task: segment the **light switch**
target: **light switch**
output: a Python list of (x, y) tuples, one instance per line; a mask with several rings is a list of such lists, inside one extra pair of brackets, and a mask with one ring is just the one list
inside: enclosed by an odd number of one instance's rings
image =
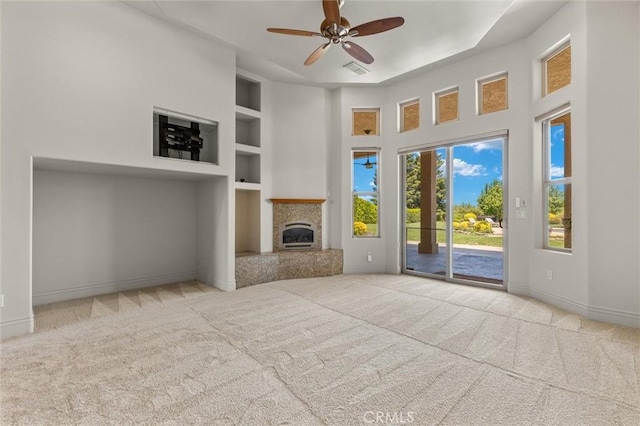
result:
[(515, 197), (515, 207), (518, 208), (521, 206), (521, 202), (520, 197)]

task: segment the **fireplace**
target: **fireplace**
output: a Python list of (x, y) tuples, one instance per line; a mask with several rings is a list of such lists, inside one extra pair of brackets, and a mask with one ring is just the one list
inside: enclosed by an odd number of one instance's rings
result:
[(306, 221), (297, 221), (280, 225), (279, 230), (280, 237), (279, 240), (279, 248), (283, 250), (292, 249), (309, 249), (315, 247), (315, 240), (316, 228), (313, 224)]
[(322, 210), (321, 205), (324, 200), (314, 199), (272, 199), (273, 205), (273, 251), (307, 250), (322, 250)]

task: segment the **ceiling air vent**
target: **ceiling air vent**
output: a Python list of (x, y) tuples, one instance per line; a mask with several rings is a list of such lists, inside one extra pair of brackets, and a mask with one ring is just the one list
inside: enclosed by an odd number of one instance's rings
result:
[(343, 66), (343, 68), (347, 69), (358, 75), (364, 75), (370, 72), (369, 70), (365, 68), (354, 62), (351, 62)]

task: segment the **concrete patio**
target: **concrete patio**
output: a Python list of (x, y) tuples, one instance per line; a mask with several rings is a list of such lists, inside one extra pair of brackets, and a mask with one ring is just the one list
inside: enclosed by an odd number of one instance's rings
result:
[[(453, 251), (453, 273), (455, 278), (470, 279), (484, 282), (497, 283), (502, 283), (503, 277), (503, 253), (502, 248), (485, 246), (475, 246), (454, 244)], [(446, 245), (439, 244), (439, 252), (435, 254), (418, 253), (418, 242), (407, 242), (406, 247), (406, 270), (445, 276)]]

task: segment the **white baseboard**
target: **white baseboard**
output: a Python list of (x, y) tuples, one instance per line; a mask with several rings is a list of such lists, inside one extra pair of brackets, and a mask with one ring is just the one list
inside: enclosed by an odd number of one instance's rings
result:
[(351, 265), (343, 264), (343, 273), (346, 274), (386, 274), (387, 272), (384, 265)]
[(214, 287), (224, 291), (236, 291), (236, 284), (235, 280), (227, 281), (222, 280), (217, 278), (210, 274), (204, 274), (198, 273), (195, 278), (200, 282)]
[(640, 328), (640, 314), (638, 313), (594, 306), (590, 306), (588, 309), (588, 313), (587, 318), (597, 321), (602, 321), (635, 328)]
[(640, 313), (626, 311), (589, 305), (561, 296), (543, 290), (533, 289), (527, 286), (509, 283), (509, 293), (524, 296), (532, 297), (536, 299), (555, 306), (590, 320), (599, 321), (636, 328), (640, 328)]
[(34, 331), (34, 320), (33, 316), (4, 321), (0, 322), (0, 339), (3, 339), (15, 336), (25, 335)]
[(529, 289), (529, 285), (527, 284), (518, 283), (514, 282), (508, 282), (507, 285), (506, 291), (511, 294), (528, 297), (532, 296), (531, 295)]
[(104, 294), (132, 290), (153, 286), (193, 280), (196, 279), (196, 271), (162, 275), (116, 282), (99, 284), (73, 288), (57, 290), (45, 292), (34, 293), (32, 297), (32, 305), (37, 305), (94, 296)]

